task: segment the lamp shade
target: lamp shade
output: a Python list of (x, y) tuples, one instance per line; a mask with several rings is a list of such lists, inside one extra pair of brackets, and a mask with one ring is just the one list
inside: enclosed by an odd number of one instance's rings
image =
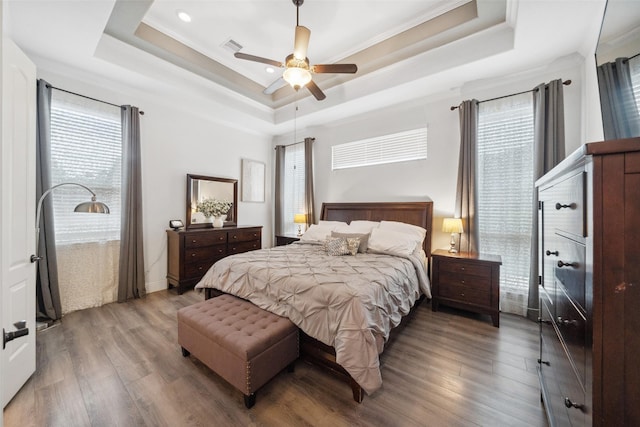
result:
[(445, 218), (443, 222), (442, 231), (448, 233), (463, 233), (463, 229), (462, 220), (459, 218)]
[(303, 87), (304, 86), (311, 81), (311, 75), (309, 71), (303, 68), (293, 67), (289, 67), (284, 71), (283, 76), (284, 80), (291, 85), (294, 89)]
[(108, 206), (101, 202), (96, 201), (94, 196), (91, 201), (80, 203), (75, 207), (74, 212), (85, 213), (96, 213), (109, 214), (110, 210)]
[(306, 223), (306, 214), (295, 214), (294, 217), (294, 223), (298, 224), (302, 224)]

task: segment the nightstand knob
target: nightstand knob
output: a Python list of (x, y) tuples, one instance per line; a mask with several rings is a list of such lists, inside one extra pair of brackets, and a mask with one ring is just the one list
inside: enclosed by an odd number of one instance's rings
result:
[(465, 280), (461, 280), (461, 284), (465, 284)]
[(461, 271), (465, 271), (465, 267), (461, 267)]

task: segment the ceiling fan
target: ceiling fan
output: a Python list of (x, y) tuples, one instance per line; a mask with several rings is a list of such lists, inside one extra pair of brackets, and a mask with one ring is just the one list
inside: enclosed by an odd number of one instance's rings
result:
[(287, 56), (284, 63), (265, 58), (238, 52), (233, 55), (237, 58), (262, 63), (285, 69), (282, 76), (267, 87), (264, 91), (265, 94), (271, 94), (281, 87), (285, 82), (290, 84), (296, 91), (305, 86), (314, 96), (318, 100), (324, 100), (326, 96), (323, 92), (315, 83), (312, 79), (312, 74), (341, 73), (352, 74), (357, 72), (357, 64), (321, 64), (309, 65), (309, 60), (306, 55), (310, 37), (310, 29), (299, 25), (299, 8), (304, 2), (304, 0), (292, 0), (296, 8), (296, 23), (294, 45), (294, 49), (293, 53)]

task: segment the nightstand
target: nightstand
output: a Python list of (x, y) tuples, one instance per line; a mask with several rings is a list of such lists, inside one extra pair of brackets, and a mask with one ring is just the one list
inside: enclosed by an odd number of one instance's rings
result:
[(493, 255), (463, 252), (451, 253), (446, 250), (436, 250), (432, 255), (432, 310), (437, 311), (440, 304), (483, 314), (490, 314), (494, 327), (499, 327), (500, 275), (501, 256)]
[(276, 246), (281, 246), (290, 244), (299, 240), (300, 240), (300, 237), (295, 235), (276, 235)]

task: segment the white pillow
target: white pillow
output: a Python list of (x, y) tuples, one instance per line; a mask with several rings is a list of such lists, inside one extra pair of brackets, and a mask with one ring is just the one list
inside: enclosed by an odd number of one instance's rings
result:
[(413, 253), (417, 245), (415, 238), (408, 234), (381, 228), (374, 228), (371, 233), (371, 236), (368, 243), (368, 251), (373, 252), (404, 256), (408, 256)]
[(370, 233), (374, 228), (378, 228), (381, 223), (376, 221), (360, 220), (355, 220), (350, 222), (349, 226), (351, 231), (349, 232), (364, 233)]
[(380, 221), (380, 229), (390, 230), (409, 235), (416, 241), (417, 245), (422, 246), (424, 240), (427, 232), (424, 228), (414, 225), (401, 222), (391, 221)]
[(323, 241), (332, 234), (331, 232), (341, 225), (346, 225), (346, 223), (337, 221), (319, 221), (319, 224), (315, 224), (311, 225), (301, 237), (300, 240), (303, 241)]

